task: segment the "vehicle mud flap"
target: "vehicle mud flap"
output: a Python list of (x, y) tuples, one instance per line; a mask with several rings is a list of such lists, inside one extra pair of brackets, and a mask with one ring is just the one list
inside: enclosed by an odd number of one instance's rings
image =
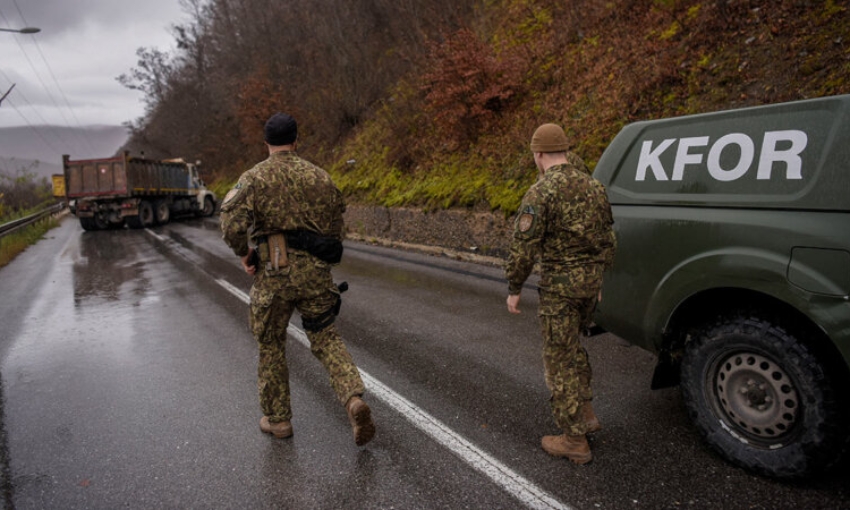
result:
[(679, 364), (674, 361), (669, 351), (665, 349), (659, 353), (658, 362), (653, 373), (651, 384), (651, 390), (667, 388), (679, 385), (680, 381), (680, 369)]

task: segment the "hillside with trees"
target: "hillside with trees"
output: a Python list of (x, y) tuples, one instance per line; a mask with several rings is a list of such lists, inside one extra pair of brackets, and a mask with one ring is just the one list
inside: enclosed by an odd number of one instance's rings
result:
[(299, 121), (299, 153), (329, 169), (350, 203), (435, 209), (462, 208), (512, 213), (536, 175), (527, 145), (532, 131), (544, 121), (564, 125), (577, 153), (593, 168), (608, 143), (625, 124), (635, 121), (850, 93), (850, 7), (846, 0), (523, 0), (365, 0), (354, 3), (341, 0), (181, 0), (192, 21), (174, 28), (178, 50), (170, 55), (153, 48), (139, 48), (137, 66), (118, 80), (145, 93), (146, 115), (132, 123), (127, 149), (158, 157), (180, 156), (204, 161), (208, 180), (228, 187), (240, 173), (265, 157), (262, 122), (274, 111), (290, 111)]

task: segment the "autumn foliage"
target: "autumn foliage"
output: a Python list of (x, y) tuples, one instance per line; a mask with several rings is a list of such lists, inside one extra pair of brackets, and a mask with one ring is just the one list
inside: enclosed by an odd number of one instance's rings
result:
[(501, 116), (510, 111), (511, 101), (523, 93), (524, 85), (522, 81), (522, 62), (519, 58), (507, 56), (498, 57), (492, 46), (483, 41), (470, 29), (461, 29), (442, 41), (434, 41), (429, 44), (428, 70), (422, 75), (425, 106), (431, 115), (434, 126), (442, 135), (445, 141), (453, 146), (466, 146), (476, 142), (480, 134), (493, 128), (499, 121)]
[(536, 125), (553, 121), (565, 127), (576, 151), (592, 168), (610, 141), (625, 124), (635, 121), (822, 96), (850, 93), (850, 13), (845, 2), (801, 0), (505, 0), (480, 2), (439, 0), (367, 0), (356, 4), (339, 0), (296, 0), (284, 3), (267, 0), (184, 0), (194, 21), (174, 29), (180, 51), (166, 59), (159, 51), (140, 51), (140, 64), (124, 83), (147, 93), (148, 114), (132, 124), (134, 134), (128, 148), (166, 156), (201, 158), (214, 179), (230, 183), (239, 173), (263, 157), (262, 121), (277, 110), (292, 112), (299, 121), (299, 151), (330, 170), (350, 201), (435, 208), (464, 206), (511, 211), (535, 175), (527, 144)]

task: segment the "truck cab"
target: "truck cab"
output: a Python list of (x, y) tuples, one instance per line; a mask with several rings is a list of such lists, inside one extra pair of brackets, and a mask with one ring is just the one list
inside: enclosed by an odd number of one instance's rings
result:
[(197, 209), (202, 216), (211, 216), (215, 211), (217, 199), (215, 195), (211, 190), (207, 189), (204, 182), (200, 176), (200, 170), (201, 162), (189, 163), (184, 161), (182, 157), (173, 159), (164, 160), (165, 162), (182, 164), (186, 166), (188, 179), (187, 186), (188, 192), (195, 197)]

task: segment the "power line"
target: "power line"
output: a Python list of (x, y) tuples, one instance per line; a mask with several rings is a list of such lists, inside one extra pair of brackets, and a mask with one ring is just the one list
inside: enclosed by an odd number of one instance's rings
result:
[[(50, 144), (40, 132), (17, 107), (13, 102), (11, 97), (4, 100), (12, 106), (12, 107), (24, 121), (28, 126), (32, 130), (46, 143), (51, 150), (61, 153), (63, 151), (56, 151), (54, 147)], [(15, 95), (20, 96), (25, 104), (31, 107), (34, 114), (40, 119), (42, 124), (46, 126), (49, 124), (27, 98), (22, 91), (18, 90)], [(62, 144), (68, 147), (72, 147), (57, 133), (57, 137)], [(11, 83), (11, 81), (4, 71), (0, 68), (0, 73), (7, 81)]]
[[(58, 111), (64, 121), (66, 126), (71, 127), (63, 110), (57, 102), (53, 95), (42, 79), (35, 66), (19, 40), (17, 35), (14, 35), (15, 40), (21, 50), (23, 55), (29, 64), (32, 70), (42, 87), (42, 88)], [(1, 16), (7, 25), (9, 24), (7, 18), (0, 11), (0, 18)], [(57, 135), (62, 139), (61, 133)], [(62, 142), (67, 143), (63, 138)], [(27, 102), (32, 106), (33, 106), (31, 102)], [(25, 19), (24, 22), (26, 24)]]
[(26, 124), (45, 145), (52, 151), (56, 153), (62, 153), (62, 151), (57, 150), (44, 136), (26, 117), (17, 107), (11, 99), (6, 99), (7, 103), (17, 112)]
[[(82, 140), (84, 146), (87, 146), (92, 153), (94, 152), (93, 146), (85, 135), (83, 134), (84, 130), (77, 119), (64, 93), (58, 83), (43, 53), (38, 45), (37, 40), (33, 39), (44, 63), (53, 78), (57, 88), (64, 97), (69, 110), (77, 123), (78, 130), (74, 130), (65, 114), (63, 109), (59, 104), (45, 83), (17, 36), (15, 35), (15, 40), (43, 89), (56, 108), (72, 134), (78, 137), (77, 140)], [(16, 95), (20, 95), (24, 102), (32, 108), (34, 113), (40, 118), (45, 125), (50, 125), (38, 112), (33, 103), (26, 99), (21, 90), (17, 89)], [(76, 144), (70, 144), (65, 140), (61, 131), (57, 131), (55, 135), (64, 146), (72, 147)], [(31, 129), (35, 129), (23, 115), (21, 111), (15, 108), (16, 112), (27, 122)], [(26, 26), (27, 23), (16, 2), (13, 0), (21, 18)], [(8, 26), (8, 20), (4, 14), (0, 11), (0, 16)], [(2, 73), (7, 80), (12, 81), (3, 73)], [(39, 133), (41, 139), (46, 141), (44, 137)]]
[[(42, 51), (37, 38), (33, 37), (34, 44), (57, 89), (62, 96), (66, 106), (74, 119), (78, 128), (82, 128), (81, 124), (78, 119), (55, 75), (48, 61)], [(85, 130), (80, 129), (79, 133), (90, 151), (94, 154), (94, 149), (88, 138), (85, 134)], [(12, 0), (13, 3), (19, 15), (25, 26), (28, 26), (27, 21), (20, 8), (16, 0)]]
[(37, 40), (33, 40), (37, 49), (46, 67), (65, 103), (70, 113), (74, 120), (77, 127), (81, 129), (75, 133), (82, 138), (84, 143), (92, 153), (94, 153), (94, 149), (80, 122), (77, 117), (66, 96), (42, 52)]

